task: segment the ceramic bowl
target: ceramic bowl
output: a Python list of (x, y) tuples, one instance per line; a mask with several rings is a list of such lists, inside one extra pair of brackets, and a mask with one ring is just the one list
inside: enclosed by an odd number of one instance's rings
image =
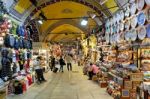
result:
[(136, 9), (136, 4), (134, 3), (133, 2), (130, 6), (130, 11), (131, 15), (134, 15), (136, 13), (137, 7)]
[(134, 15), (131, 19), (131, 27), (134, 28), (137, 26), (137, 17), (135, 16)]

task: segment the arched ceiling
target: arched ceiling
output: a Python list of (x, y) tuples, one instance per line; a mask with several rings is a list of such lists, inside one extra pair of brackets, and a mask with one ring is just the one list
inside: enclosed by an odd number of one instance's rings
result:
[[(28, 21), (31, 19), (35, 19), (39, 17), (39, 12), (40, 14), (41, 10), (48, 19), (63, 18), (68, 18), (81, 17), (88, 16), (87, 12), (95, 12), (98, 16), (102, 16), (101, 19), (105, 16), (103, 15), (109, 16), (110, 16), (110, 14), (114, 12), (119, 8), (117, 7), (113, 8), (109, 10), (106, 8), (117, 6), (116, 0), (105, 0), (107, 1), (104, 5), (100, 5), (98, 1), (100, 0), (36, 0), (38, 4), (36, 9), (30, 1), (31, 0), (18, 0), (18, 1), (14, 7), (14, 8), (18, 13), (22, 14), (26, 14), (28, 15), (27, 20)], [(41, 41), (47, 40), (50, 41), (50, 40), (54, 41), (58, 41), (75, 39), (79, 36), (81, 36), (81, 34), (74, 34), (71, 32), (82, 33), (86, 33), (92, 28), (96, 25), (95, 21), (91, 19), (87, 20), (89, 21), (87, 26), (84, 27), (80, 25), (81, 19), (73, 19), (69, 20), (64, 19), (60, 20), (49, 20), (45, 21), (42, 25), (38, 25), (40, 38)], [(67, 31), (68, 35), (63, 34), (61, 34), (65, 32), (66, 33)]]

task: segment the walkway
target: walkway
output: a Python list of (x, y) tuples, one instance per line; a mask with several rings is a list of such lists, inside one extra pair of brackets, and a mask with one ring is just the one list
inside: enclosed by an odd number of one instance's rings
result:
[(64, 73), (59, 73), (59, 72), (55, 74), (56, 73), (48, 72), (46, 75), (46, 77), (48, 81), (44, 83), (39, 85), (35, 84), (28, 90), (25, 94), (16, 96), (10, 96), (6, 98), (8, 99), (114, 99), (106, 93), (106, 89), (100, 88), (97, 83), (93, 82), (94, 81), (87, 80), (87, 76), (83, 75), (82, 72), (82, 67), (74, 66), (72, 72), (68, 72), (66, 69), (66, 65)]

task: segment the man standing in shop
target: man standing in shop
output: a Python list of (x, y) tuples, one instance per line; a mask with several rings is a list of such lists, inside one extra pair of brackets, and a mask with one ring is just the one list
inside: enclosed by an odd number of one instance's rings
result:
[(72, 71), (72, 58), (70, 54), (68, 54), (65, 58), (67, 65), (67, 67), (68, 71)]
[(41, 81), (46, 81), (43, 75), (43, 71), (41, 67), (41, 57), (39, 55), (34, 62), (34, 67), (37, 77), (39, 83), (43, 82)]

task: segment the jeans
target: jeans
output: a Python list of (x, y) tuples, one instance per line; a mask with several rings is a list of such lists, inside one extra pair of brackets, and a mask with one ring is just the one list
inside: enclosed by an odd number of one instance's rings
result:
[(68, 71), (72, 71), (72, 64), (71, 63), (67, 63), (67, 67)]
[(58, 70), (63, 72), (63, 65), (60, 65), (60, 70)]
[(43, 70), (41, 69), (37, 69), (35, 70), (36, 72), (38, 81), (41, 82), (41, 81), (45, 81), (45, 79), (43, 75)]

